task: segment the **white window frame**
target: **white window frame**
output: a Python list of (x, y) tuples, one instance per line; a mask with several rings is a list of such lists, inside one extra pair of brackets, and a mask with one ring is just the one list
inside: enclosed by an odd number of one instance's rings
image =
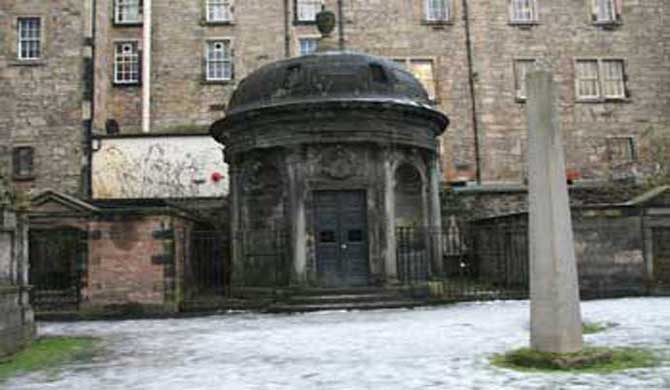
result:
[[(139, 41), (135, 40), (114, 41), (114, 56), (113, 77), (115, 85), (136, 85), (140, 84), (142, 77), (142, 72), (140, 58), (140, 52)], [(128, 70), (122, 73), (131, 75), (132, 73), (136, 74), (136, 78), (119, 78), (119, 74), (121, 73), (121, 67), (126, 66), (132, 67), (134, 64), (136, 71)], [(132, 49), (129, 51), (124, 50), (128, 47)]]
[[(114, 0), (114, 23), (122, 25), (125, 24), (141, 24), (143, 21), (143, 7), (142, 0)], [(135, 14), (136, 18), (134, 19), (128, 19), (129, 15), (133, 15), (130, 11), (134, 7), (138, 8)]]
[[(577, 58), (574, 63), (575, 69), (575, 95), (577, 101), (595, 101), (618, 100), (623, 100), (627, 99), (627, 81), (625, 60), (621, 58)], [(596, 63), (597, 74), (595, 78), (597, 93), (596, 95), (580, 95), (580, 81), (585, 79), (579, 77), (579, 62), (585, 62)], [(620, 72), (617, 78), (611, 78), (612, 74), (607, 71), (606, 64), (616, 62), (620, 64)], [(611, 82), (613, 81), (618, 82), (618, 93), (615, 94), (607, 93), (606, 82)]]
[(590, 15), (592, 23), (599, 25), (613, 25), (622, 23), (623, 1), (625, 0), (591, 0), (591, 15)]
[(206, 4), (205, 7), (206, 17), (206, 21), (212, 23), (229, 23), (233, 21), (234, 15), (234, 0), (205, 0)]
[[(298, 37), (298, 46), (297, 44), (298, 51), (298, 55), (300, 56), (312, 54), (318, 50), (318, 46), (320, 37), (318, 36), (302, 36)], [(313, 51), (307, 53), (302, 50), (303, 48), (302, 43), (305, 41), (314, 41), (314, 50), (311, 50)]]
[[(509, 16), (511, 24), (536, 24), (538, 21), (538, 8), (536, 0), (509, 0)], [(519, 8), (523, 3), (527, 3), (530, 11), (530, 15), (529, 18), (525, 18), (519, 17), (524, 13)]]
[[(234, 66), (233, 43), (232, 38), (223, 37), (219, 38), (208, 38), (205, 42), (205, 70), (205, 80), (211, 82), (222, 82), (229, 81), (234, 79)], [(212, 71), (214, 66), (221, 66), (220, 76), (213, 75)], [(217, 53), (222, 53), (220, 58), (213, 55)], [(222, 45), (222, 48), (217, 48), (216, 45)]]
[(537, 64), (537, 60), (535, 58), (527, 57), (523, 57), (519, 58), (515, 58), (513, 61), (513, 68), (515, 84), (514, 86), (515, 90), (515, 99), (519, 101), (527, 101), (526, 81), (527, 69), (525, 74), (521, 75), (520, 72), (522, 63), (529, 64), (525, 66), (531, 67), (536, 64)]
[(423, 84), (422, 80), (415, 76), (422, 84), (422, 85), (428, 94), (429, 100), (432, 102), (437, 102), (438, 96), (438, 84), (436, 74), (436, 69), (437, 63), (436, 58), (432, 57), (394, 57), (390, 60), (401, 65), (411, 74), (414, 75), (412, 71), (411, 64), (414, 62), (430, 62), (432, 70), (432, 89), (424, 85)]
[[(424, 20), (427, 22), (438, 23), (443, 22), (447, 22), (451, 21), (452, 17), (452, 0), (424, 0)], [(437, 8), (436, 5), (440, 5)]]
[[(42, 18), (37, 16), (22, 16), (17, 18), (17, 25), (16, 29), (17, 35), (17, 58), (22, 61), (34, 61), (42, 59), (43, 55), (43, 44), (42, 36), (43, 27)], [(28, 28), (28, 32), (33, 32), (30, 36), (24, 37), (25, 28), (30, 27), (22, 25), (24, 21), (28, 23), (32, 21), (37, 21), (37, 27), (32, 29)], [(31, 49), (29, 46), (27, 49), (28, 55), (24, 57), (24, 51), (23, 49), (24, 45), (36, 45)], [(36, 53), (36, 55), (31, 55), (32, 53)]]
[(320, 12), (323, 5), (323, 0), (295, 0), (295, 17), (297, 22), (304, 22), (311, 23), (316, 21), (316, 15)]

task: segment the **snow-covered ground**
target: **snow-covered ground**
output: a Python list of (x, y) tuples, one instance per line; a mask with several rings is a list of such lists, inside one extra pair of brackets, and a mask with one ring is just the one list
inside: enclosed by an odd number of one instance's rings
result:
[[(113, 389), (172, 390), (221, 389), (227, 390), (266, 389), (278, 390), (377, 389), (381, 390), (438, 389), (600, 389), (614, 390), (670, 389), (670, 366), (667, 362), (657, 368), (632, 370), (606, 375), (539, 374), (521, 373), (492, 367), (488, 361), (492, 354), (527, 345), (529, 335), (528, 302), (500, 302), (468, 303), (434, 308), (361, 312), (325, 312), (296, 315), (274, 315), (240, 314), (191, 319), (64, 323), (42, 323), (38, 331), (43, 335), (92, 335), (102, 338), (107, 352), (91, 362), (70, 365), (58, 370), (22, 376), (0, 385), (12, 390), (35, 389), (100, 390)], [(600, 333), (586, 336), (586, 342), (593, 345), (636, 346), (655, 349), (667, 359), (670, 355), (670, 298), (644, 298), (591, 301), (582, 303), (583, 318), (590, 322), (613, 322), (619, 325)]]

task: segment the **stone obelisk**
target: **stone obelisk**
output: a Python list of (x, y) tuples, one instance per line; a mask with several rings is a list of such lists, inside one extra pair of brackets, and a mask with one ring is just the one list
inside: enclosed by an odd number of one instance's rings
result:
[(582, 349), (582, 327), (579, 299), (578, 279), (570, 209), (565, 172), (565, 164), (557, 108), (557, 89), (551, 72), (539, 69), (529, 72), (526, 81), (527, 92), (529, 196), (530, 289), (531, 309), (531, 348), (543, 352), (563, 353), (576, 352)]

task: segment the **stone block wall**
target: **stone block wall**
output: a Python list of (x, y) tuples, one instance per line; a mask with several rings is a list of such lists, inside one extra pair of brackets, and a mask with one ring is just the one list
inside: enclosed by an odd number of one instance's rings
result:
[(176, 221), (168, 215), (114, 215), (89, 223), (89, 248), (87, 274), (87, 284), (82, 290), (82, 302), (84, 306), (98, 306), (136, 304), (151, 306), (160, 306), (167, 310), (175, 311), (181, 298), (180, 286), (188, 242), (181, 242), (181, 239), (188, 240), (189, 235), (180, 235), (180, 240), (175, 239), (175, 228), (179, 226), (180, 232), (190, 226), (188, 221)]
[(34, 315), (29, 303), (27, 283), (28, 260), (27, 243), (27, 227), (24, 220), (6, 207), (0, 205), (0, 358), (16, 352), (30, 343), (35, 333)]

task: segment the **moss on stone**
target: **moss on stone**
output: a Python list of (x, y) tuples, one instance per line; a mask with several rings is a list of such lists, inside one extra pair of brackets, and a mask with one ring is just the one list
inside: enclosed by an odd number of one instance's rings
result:
[(562, 354), (539, 352), (528, 348), (524, 348), (493, 356), (491, 362), (495, 366), (523, 371), (568, 372), (606, 373), (621, 370), (636, 368), (652, 367), (658, 364), (659, 360), (651, 351), (637, 348), (624, 348), (588, 347), (579, 352)]
[(599, 333), (614, 327), (618, 325), (610, 322), (583, 322), (583, 334), (590, 334)]
[(98, 340), (94, 338), (82, 337), (48, 337), (38, 339), (26, 349), (14, 355), (0, 360), (0, 382), (18, 374), (35, 371), (64, 364), (78, 360), (86, 359), (95, 353)]

